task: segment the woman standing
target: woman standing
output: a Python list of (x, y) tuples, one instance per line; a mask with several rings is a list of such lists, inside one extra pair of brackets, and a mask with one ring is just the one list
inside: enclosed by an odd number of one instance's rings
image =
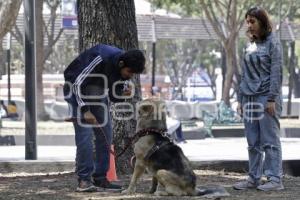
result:
[[(251, 40), (244, 52), (243, 69), (242, 78), (238, 98), (238, 112), (243, 115), (245, 128), (245, 133), (248, 143), (249, 165), (248, 179), (244, 181), (234, 184), (232, 188), (240, 190), (252, 188), (256, 188), (263, 191), (278, 190), (284, 189), (282, 182), (282, 153), (280, 139), (280, 126), (279, 119), (282, 108), (281, 90), (282, 76), (282, 48), (280, 42), (272, 31), (272, 27), (267, 13), (263, 8), (255, 7), (248, 10), (245, 16), (245, 20), (248, 28), (247, 35)], [(263, 174), (267, 177), (267, 182), (261, 185), (261, 178)]]

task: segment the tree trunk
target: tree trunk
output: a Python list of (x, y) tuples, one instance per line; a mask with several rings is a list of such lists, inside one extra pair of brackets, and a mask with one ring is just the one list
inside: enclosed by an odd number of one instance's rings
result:
[(288, 117), (289, 116), (291, 115), (292, 103), (292, 94), (294, 87), (293, 80), (295, 76), (295, 57), (295, 41), (292, 41), (289, 46), (291, 54), (290, 55), (288, 64), (289, 68), (289, 81), (288, 85), (289, 89), (288, 94), (287, 113)]
[(37, 70), (36, 74), (37, 78), (37, 116), (38, 120), (47, 120), (50, 118), (49, 117), (45, 110), (44, 106), (43, 79), (42, 75), (43, 75), (44, 62), (43, 61), (44, 55), (43, 51), (44, 47), (43, 24), (43, 13), (42, 15), (43, 9), (43, 1), (39, 0), (40, 1), (36, 1), (35, 5), (36, 19), (35, 17), (36, 27), (36, 62)]
[(222, 87), (223, 85), (222, 90), (222, 94), (223, 96), (224, 87), (225, 77), (227, 69), (226, 64), (227, 63), (226, 60), (226, 51), (224, 47), (223, 46), (222, 44), (221, 46), (221, 61), (222, 77)]
[[(79, 50), (80, 52), (99, 43), (113, 45), (126, 50), (138, 47), (137, 31), (135, 13), (134, 0), (109, 0), (95, 1), (77, 0), (79, 30)], [(135, 132), (136, 121), (133, 119), (129, 121), (117, 120), (113, 118), (114, 141), (116, 154), (120, 152), (128, 142), (128, 138)], [(130, 173), (130, 165), (129, 165), (131, 156), (133, 155), (132, 146), (127, 151), (127, 152), (117, 159), (117, 171), (120, 173)], [(136, 92), (134, 97), (130, 102), (135, 107), (136, 102), (141, 99), (140, 81), (137, 75), (133, 80)], [(125, 115), (115, 113), (112, 106), (112, 116), (121, 117)]]
[(0, 80), (2, 79), (2, 75), (6, 74), (5, 73), (6, 65), (5, 61), (4, 52), (2, 44), (2, 41), (4, 40), (0, 39), (0, 66), (2, 66), (0, 69)]
[(231, 39), (225, 47), (226, 51), (225, 50), (226, 62), (226, 69), (225, 80), (223, 80), (224, 82), (222, 94), (222, 100), (228, 105), (230, 105), (230, 90), (232, 85), (232, 81), (235, 70), (235, 67), (237, 64), (233, 62), (237, 59), (234, 59), (235, 45), (235, 39)]
[(300, 75), (298, 71), (298, 73), (294, 72), (294, 80), (293, 78), (295, 88), (294, 89), (294, 98), (300, 98)]

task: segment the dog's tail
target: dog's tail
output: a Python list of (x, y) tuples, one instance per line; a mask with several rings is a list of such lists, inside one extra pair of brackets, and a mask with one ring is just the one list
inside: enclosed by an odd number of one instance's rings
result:
[(210, 198), (214, 198), (230, 196), (230, 195), (226, 190), (224, 187), (220, 186), (203, 186), (201, 187), (197, 187), (196, 190), (196, 195), (199, 196), (204, 196)]

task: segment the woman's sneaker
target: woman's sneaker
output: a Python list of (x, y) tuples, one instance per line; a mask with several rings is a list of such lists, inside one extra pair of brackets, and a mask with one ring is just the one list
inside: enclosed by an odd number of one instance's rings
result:
[(272, 191), (283, 190), (284, 188), (284, 187), (281, 181), (278, 183), (279, 182), (269, 181), (263, 184), (258, 186), (257, 189), (263, 191)]
[(256, 187), (260, 184), (252, 182), (249, 180), (244, 180), (246, 181), (241, 181), (234, 184), (233, 187), (234, 189), (239, 190), (251, 189), (258, 188)]
[(96, 192), (97, 190), (97, 188), (93, 185), (91, 181), (81, 180), (79, 180), (78, 185), (78, 187), (76, 189), (77, 192)]
[(102, 190), (109, 191), (113, 191), (118, 192), (122, 190), (122, 187), (119, 185), (114, 184), (110, 182), (105, 178), (106, 179), (94, 179), (93, 183), (95, 183), (93, 184), (101, 190), (104, 189)]

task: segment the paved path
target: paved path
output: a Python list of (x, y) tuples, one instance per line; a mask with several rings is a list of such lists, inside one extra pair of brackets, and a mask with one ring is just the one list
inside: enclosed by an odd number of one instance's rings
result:
[[(248, 158), (246, 138), (208, 138), (201, 140), (188, 140), (188, 142), (184, 144), (178, 144), (183, 150), (186, 156), (192, 161), (215, 161), (224, 160), (222, 161), (231, 160), (247, 160)], [(38, 146), (38, 161), (75, 161), (75, 146)], [(283, 155), (283, 160), (300, 160), (300, 138), (281, 138), (282, 143)], [(25, 146), (0, 146), (0, 162), (21, 161), (25, 161)]]
[[(218, 161), (223, 160), (221, 161), (232, 160), (248, 160), (247, 143), (246, 138), (208, 138), (203, 140), (189, 140), (188, 143), (180, 145), (187, 156), (191, 161)], [(283, 160), (300, 160), (300, 138), (281, 138), (283, 153)]]

